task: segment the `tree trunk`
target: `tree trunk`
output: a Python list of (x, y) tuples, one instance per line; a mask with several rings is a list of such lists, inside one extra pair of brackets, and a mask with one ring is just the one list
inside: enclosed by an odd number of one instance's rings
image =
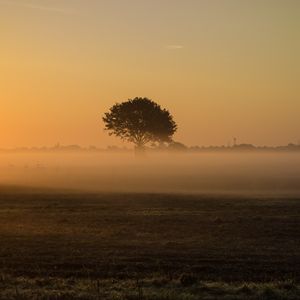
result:
[(135, 148), (135, 156), (138, 157), (145, 157), (146, 153), (146, 150), (144, 146), (142, 145), (136, 145)]

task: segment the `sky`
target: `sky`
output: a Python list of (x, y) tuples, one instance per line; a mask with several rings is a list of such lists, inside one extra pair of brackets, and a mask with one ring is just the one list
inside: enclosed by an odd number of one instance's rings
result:
[(104, 146), (113, 145), (128, 146), (109, 136), (103, 129), (102, 116), (113, 104), (138, 96), (148, 97), (169, 109), (178, 125), (178, 131), (173, 138), (188, 145), (228, 145), (236, 136), (238, 143), (252, 143), (258, 145), (275, 145), (300, 142), (300, 1), (295, 0), (95, 0), (0, 0), (0, 148), (23, 146), (49, 146), (57, 143)]

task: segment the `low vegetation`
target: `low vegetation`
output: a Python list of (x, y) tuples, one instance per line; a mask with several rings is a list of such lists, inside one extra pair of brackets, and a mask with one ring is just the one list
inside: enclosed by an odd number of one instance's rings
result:
[(127, 299), (269, 299), (300, 299), (300, 239), (300, 202), (298, 198), (203, 195), (113, 194), (82, 194), (11, 188), (0, 188), (0, 299)]
[(263, 300), (296, 299), (300, 299), (300, 286), (294, 283), (288, 282), (256, 283), (232, 283), (230, 284), (222, 282), (196, 282), (192, 285), (186, 286), (181, 284), (179, 280), (171, 280), (168, 278), (149, 278), (141, 280), (124, 280), (110, 279), (104, 280), (69, 278), (67, 279), (48, 277), (50, 278), (12, 278), (6, 277), (1, 283), (2, 290), (0, 299), (6, 300), (21, 299), (41, 299), (46, 300), (53, 299), (75, 299), (79, 300), (95, 299), (142, 300), (140, 299), (157, 300), (179, 300), (183, 299), (187, 300), (206, 299), (258, 299)]

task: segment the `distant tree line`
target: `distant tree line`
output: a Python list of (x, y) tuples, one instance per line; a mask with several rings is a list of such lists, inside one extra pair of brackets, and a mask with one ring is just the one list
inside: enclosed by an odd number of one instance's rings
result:
[[(189, 147), (179, 142), (173, 141), (168, 144), (158, 145), (150, 145), (145, 147), (145, 151), (150, 152), (186, 152), (300, 152), (300, 145), (295, 144), (291, 143), (287, 145), (283, 146), (257, 146), (250, 144), (240, 144), (229, 146), (224, 145), (218, 146), (193, 146)], [(57, 145), (50, 147), (21, 147), (9, 149), (0, 149), (0, 153), (11, 153), (34, 152), (52, 152), (57, 153), (80, 152), (92, 153), (95, 152), (132, 152), (132, 149), (125, 147), (113, 146), (109, 146), (106, 148), (100, 148), (95, 146), (83, 147), (76, 145)]]

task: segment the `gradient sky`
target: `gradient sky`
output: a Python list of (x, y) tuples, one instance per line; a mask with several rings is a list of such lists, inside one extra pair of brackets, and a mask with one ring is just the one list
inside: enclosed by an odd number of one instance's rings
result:
[(300, 142), (300, 0), (86, 0), (0, 0), (0, 102), (1, 106), (0, 129), (0, 147), (31, 146), (51, 145), (56, 143), (106, 146), (120, 143), (103, 131), (101, 116), (112, 104), (137, 96), (147, 96), (170, 110), (180, 128), (174, 139), (190, 145), (226, 144), (236, 136), (239, 142), (274, 145)]

